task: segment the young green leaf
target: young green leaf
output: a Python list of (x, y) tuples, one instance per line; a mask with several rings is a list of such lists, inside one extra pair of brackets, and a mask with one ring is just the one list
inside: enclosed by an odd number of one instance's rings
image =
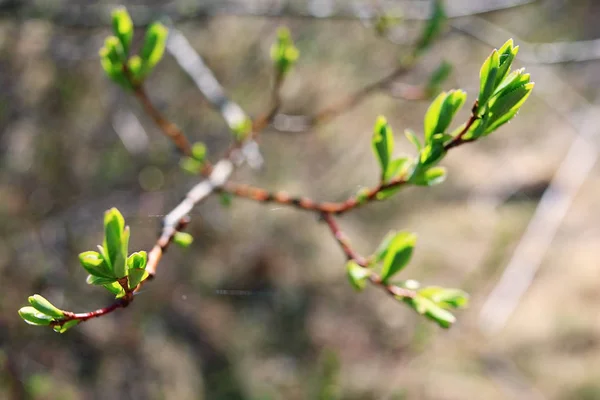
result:
[(390, 163), (394, 146), (394, 140), (392, 131), (384, 116), (379, 116), (376, 121), (374, 128), (372, 139), (372, 146), (375, 154), (381, 167), (382, 172), (381, 176), (384, 177)]
[(60, 333), (64, 333), (71, 328), (79, 324), (81, 322), (78, 320), (72, 320), (66, 322), (61, 325), (57, 325), (53, 328), (55, 332)]
[(125, 291), (121, 285), (117, 282), (112, 282), (114, 283), (110, 283), (102, 285), (104, 287), (118, 298), (120, 298), (124, 296), (125, 295)]
[(423, 178), (423, 185), (432, 186), (444, 182), (446, 175), (446, 168), (442, 167), (433, 167), (425, 171)]
[(194, 158), (190, 157), (182, 157), (179, 163), (180, 168), (190, 175), (194, 175), (195, 176), (199, 174), (202, 169), (203, 165), (203, 163)]
[(515, 116), (524, 102), (527, 100), (534, 86), (532, 82), (517, 88), (510, 92), (504, 94), (492, 102), (490, 102), (487, 125), (484, 134), (488, 134), (495, 130), (502, 125), (507, 122)]
[(176, 232), (176, 233), (173, 237), (173, 242), (177, 245), (183, 248), (187, 248), (188, 247), (192, 244), (193, 240), (193, 236), (190, 234), (186, 232)]
[(279, 27), (276, 42), (272, 45), (270, 54), (272, 59), (279, 74), (283, 77), (290, 70), (299, 56), (299, 51), (294, 44), (289, 31), (286, 27)]
[(446, 61), (443, 61), (430, 76), (426, 86), (426, 91), (429, 96), (433, 96), (438, 93), (441, 86), (446, 80), (450, 75), (452, 71), (452, 65)]
[(148, 277), (148, 274), (145, 269), (147, 262), (147, 254), (145, 251), (142, 251), (131, 254), (127, 260), (128, 269), (129, 269), (128, 281), (129, 289), (132, 290), (137, 287), (140, 282)]
[(399, 232), (394, 236), (389, 245), (387, 252), (383, 261), (381, 276), (383, 282), (386, 282), (407, 265), (410, 260), (416, 241), (416, 235), (408, 232)]
[(195, 160), (201, 163), (204, 163), (206, 156), (207, 150), (205, 144), (201, 142), (197, 142), (193, 144), (192, 149), (192, 155)]
[(479, 109), (483, 109), (485, 105), (495, 90), (496, 88), (496, 78), (498, 74), (499, 66), (499, 55), (497, 50), (493, 50), (493, 51), (483, 64), (480, 73), (480, 90), (478, 100), (478, 105)]
[(405, 133), (406, 138), (414, 145), (418, 152), (421, 150), (422, 146), (418, 138), (415, 133), (411, 130), (410, 129), (406, 129), (404, 133)]
[(442, 92), (433, 102), (429, 108), (425, 116), (424, 127), (425, 143), (427, 144), (431, 143), (433, 135), (441, 133), (445, 133), (456, 113), (462, 106), (466, 100), (466, 93), (461, 90), (452, 90), (448, 92)]
[(436, 37), (440, 34), (447, 17), (444, 10), (442, 0), (434, 0), (432, 6), (432, 10), (431, 14), (415, 47), (415, 55), (418, 56), (432, 44)]
[(495, 87), (498, 87), (503, 80), (508, 74), (510, 72), (510, 68), (515, 57), (518, 52), (519, 48), (518, 46), (514, 47), (513, 39), (509, 39), (498, 51), (499, 55), (499, 67), (496, 78)]
[(50, 316), (40, 312), (33, 307), (32, 306), (23, 307), (17, 311), (18, 313), (25, 322), (31, 325), (47, 326), (54, 322), (54, 318)]
[(105, 236), (103, 244), (104, 249), (106, 249), (110, 262), (114, 276), (120, 278), (127, 275), (126, 262), (129, 237), (129, 228), (124, 226), (124, 220), (122, 215), (115, 207), (105, 212), (104, 222), (105, 232)]
[(94, 276), (111, 279), (116, 278), (111, 268), (106, 262), (104, 258), (100, 253), (93, 251), (88, 251), (79, 254), (79, 259), (81, 264), (86, 271), (90, 274)]
[(469, 297), (468, 294), (461, 290), (444, 288), (436, 286), (422, 288), (418, 293), (421, 296), (428, 298), (438, 305), (444, 308), (465, 308), (468, 304)]
[(92, 285), (103, 286), (107, 284), (110, 284), (117, 281), (117, 278), (108, 278), (92, 275), (88, 275), (87, 280), (86, 278), (86, 283)]
[(412, 165), (412, 159), (407, 157), (403, 157), (391, 161), (388, 166), (386, 171), (384, 175), (384, 182), (388, 182), (392, 180), (401, 178), (403, 176), (408, 175), (408, 171)]
[(435, 304), (431, 299), (418, 295), (413, 298), (402, 298), (408, 304), (418, 313), (434, 321), (443, 328), (448, 328), (457, 320), (450, 312)]
[(385, 257), (387, 253), (391, 243), (397, 234), (397, 231), (389, 231), (384, 237), (377, 249), (373, 254), (374, 258), (374, 262), (377, 263), (381, 262)]
[(158, 22), (153, 22), (148, 28), (145, 35), (144, 42), (140, 55), (143, 62), (143, 76), (149, 74), (162, 58), (166, 47), (166, 43), (168, 35), (168, 29), (162, 24)]
[(31, 305), (37, 310), (42, 313), (48, 316), (59, 319), (63, 317), (64, 315), (63, 311), (59, 309), (52, 304), (46, 299), (38, 294), (29, 297), (28, 300)]
[(346, 263), (347, 276), (350, 283), (354, 289), (358, 291), (362, 291), (366, 286), (367, 280), (371, 273), (369, 269), (363, 267), (358, 264), (353, 260), (351, 260)]
[(133, 23), (126, 9), (122, 7), (120, 7), (113, 10), (112, 15), (112, 19), (113, 31), (121, 43), (123, 47), (125, 55), (128, 54), (130, 46), (133, 36)]
[(127, 261), (127, 265), (128, 269), (145, 269), (147, 262), (147, 253), (144, 251), (139, 251), (141, 252), (136, 252), (131, 254), (128, 258)]
[(135, 56), (130, 57), (127, 63), (127, 66), (132, 78), (136, 82), (140, 81), (143, 77), (143, 62), (141, 58), (137, 55), (133, 55)]

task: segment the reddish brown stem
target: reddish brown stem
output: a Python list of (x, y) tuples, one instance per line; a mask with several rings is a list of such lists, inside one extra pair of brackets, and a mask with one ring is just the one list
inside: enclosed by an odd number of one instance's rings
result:
[(133, 298), (131, 293), (120, 299), (119, 299), (109, 306), (92, 311), (83, 313), (75, 313), (64, 311), (65, 318), (52, 325), (61, 325), (68, 321), (77, 320), (83, 322), (88, 320), (94, 318), (100, 317), (108, 314), (120, 308), (124, 308), (128, 306), (131, 302)]
[(248, 185), (235, 183), (230, 181), (225, 183), (219, 190), (236, 196), (245, 198), (260, 202), (271, 202), (295, 207), (303, 210), (335, 214), (342, 214), (361, 206), (376, 199), (378, 194), (387, 189), (401, 186), (407, 182), (405, 177), (400, 177), (367, 190), (363, 195), (351, 197), (344, 201), (340, 202), (317, 202), (311, 199), (304, 197), (293, 197), (284, 192), (270, 192), (261, 188), (255, 187)]
[(353, 249), (347, 236), (339, 227), (333, 215), (329, 213), (322, 213), (321, 215), (348, 260), (352, 260), (362, 267), (367, 269), (370, 271), (369, 280), (372, 284), (379, 286), (392, 296), (404, 298), (408, 297), (411, 298), (417, 294), (412, 290), (404, 288), (383, 282), (382, 277), (369, 268), (369, 261)]
[(181, 153), (187, 156), (191, 156), (192, 154), (190, 143), (185, 136), (177, 126), (163, 116), (158, 109), (156, 109), (150, 100), (142, 85), (134, 86), (134, 95), (142, 104), (146, 112), (154, 121), (166, 137), (167, 136), (172, 141)]

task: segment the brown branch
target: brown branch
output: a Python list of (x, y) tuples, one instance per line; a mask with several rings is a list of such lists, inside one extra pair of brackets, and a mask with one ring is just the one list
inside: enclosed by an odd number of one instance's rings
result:
[(146, 112), (154, 121), (161, 130), (165, 136), (172, 140), (172, 141), (181, 153), (187, 156), (192, 156), (191, 146), (188, 140), (177, 126), (162, 115), (158, 109), (156, 109), (150, 100), (142, 85), (136, 85), (133, 92), (135, 96), (142, 104)]
[(284, 192), (270, 192), (261, 188), (236, 183), (229, 181), (216, 190), (240, 197), (264, 203), (276, 203), (297, 208), (302, 210), (334, 214), (342, 214), (366, 204), (372, 201), (376, 200), (378, 194), (387, 189), (397, 187), (407, 183), (406, 177), (400, 177), (366, 190), (364, 194), (359, 197), (353, 196), (342, 202), (318, 202), (306, 197), (293, 197)]
[(369, 268), (369, 264), (368, 260), (353, 249), (347, 236), (339, 227), (334, 217), (331, 213), (321, 213), (322, 218), (326, 223), (330, 231), (336, 240), (349, 261), (352, 260), (362, 267), (369, 270), (369, 281), (373, 284), (382, 288), (388, 293), (394, 297), (409, 298), (415, 297), (416, 293), (412, 290), (390, 284), (384, 283), (379, 275)]
[(253, 132), (252, 136), (255, 140), (260, 132), (266, 128), (273, 120), (277, 114), (281, 106), (281, 87), (283, 83), (284, 76), (278, 68), (275, 74), (274, 83), (271, 92), (271, 107), (269, 111), (261, 116), (255, 119), (253, 123)]
[(51, 326), (61, 326), (65, 323), (73, 320), (77, 320), (83, 322), (93, 318), (101, 317), (105, 315), (109, 314), (118, 309), (127, 307), (133, 300), (133, 294), (130, 292), (126, 294), (126, 296), (121, 298), (117, 300), (109, 306), (92, 311), (88, 312), (80, 313), (76, 313), (65, 311), (63, 311), (64, 315), (64, 318), (58, 321), (51, 324)]

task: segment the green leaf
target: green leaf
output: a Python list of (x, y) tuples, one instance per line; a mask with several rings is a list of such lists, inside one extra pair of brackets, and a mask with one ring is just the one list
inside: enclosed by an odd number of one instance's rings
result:
[(370, 193), (370, 189), (366, 187), (361, 187), (357, 192), (355, 196), (355, 198), (358, 204), (363, 204), (367, 202)]
[(144, 250), (140, 252), (137, 252), (130, 255), (127, 261), (129, 271), (128, 280), (129, 289), (133, 289), (138, 286), (140, 282), (148, 277), (148, 274), (145, 270), (147, 263), (147, 254)]
[(182, 157), (179, 163), (180, 168), (181, 168), (186, 172), (192, 175), (198, 175), (202, 169), (203, 167), (203, 163), (194, 158), (190, 157)]
[(168, 28), (159, 22), (154, 22), (148, 27), (145, 35), (144, 42), (140, 55), (143, 62), (143, 71), (144, 76), (150, 73), (151, 71), (163, 57), (166, 45), (166, 41), (168, 36)]
[(101, 64), (107, 76), (125, 89), (130, 89), (131, 85), (123, 72), (123, 65), (125, 58), (123, 47), (117, 38), (112, 35), (105, 40), (104, 46), (100, 49), (99, 53)]
[(299, 51), (294, 44), (289, 31), (286, 27), (280, 27), (278, 30), (277, 38), (276, 42), (272, 45), (270, 53), (272, 59), (278, 72), (281, 76), (286, 75), (299, 57)]
[(29, 297), (28, 300), (31, 305), (37, 310), (42, 313), (51, 317), (59, 319), (65, 316), (64, 315), (63, 311), (59, 309), (52, 304), (46, 299), (38, 294)]
[(349, 281), (353, 288), (357, 291), (361, 291), (365, 288), (368, 278), (371, 274), (370, 270), (359, 265), (353, 260), (351, 260), (346, 263), (347, 276)]
[(92, 275), (88, 275), (86, 282), (87, 284), (94, 285), (102, 286), (106, 284), (110, 284), (117, 281), (117, 278), (108, 278), (97, 276)]
[(79, 259), (81, 264), (86, 271), (91, 275), (105, 278), (114, 279), (115, 275), (110, 267), (106, 262), (104, 258), (100, 253), (93, 251), (88, 251), (79, 254)]
[(382, 281), (386, 282), (405, 267), (410, 260), (416, 241), (416, 235), (408, 232), (398, 232), (391, 241), (384, 259), (383, 261), (382, 274)]
[(127, 11), (124, 7), (120, 7), (113, 10), (112, 15), (112, 22), (114, 35), (118, 37), (123, 47), (125, 54), (128, 54), (130, 46), (133, 36), (133, 23)]
[(192, 149), (192, 155), (195, 160), (201, 163), (204, 163), (206, 156), (207, 150), (205, 145), (201, 142), (197, 142), (193, 144)]
[(381, 262), (385, 257), (388, 251), (390, 245), (397, 234), (397, 231), (390, 231), (384, 237), (374, 254), (374, 262), (377, 263)]
[(412, 159), (407, 157), (402, 157), (404, 158), (399, 158), (394, 160), (389, 164), (387, 169), (384, 175), (384, 182), (388, 182), (405, 176), (412, 165)]
[(45, 326), (49, 325), (54, 321), (53, 317), (40, 312), (33, 307), (28, 306), (22, 308), (18, 310), (18, 313), (24, 321), (31, 325)]
[(149, 275), (147, 271), (146, 270), (138, 269), (133, 269), (135, 270), (130, 270), (128, 278), (128, 283), (130, 291), (131, 290), (135, 289), (139, 284), (141, 282), (146, 279)]
[[(406, 157), (394, 160), (390, 163), (386, 172), (383, 178), (385, 182), (395, 181), (402, 178), (405, 180), (411, 175), (414, 164), (413, 159)], [(402, 189), (403, 185), (400, 182), (396, 185), (379, 191), (376, 196), (376, 200), (384, 200), (390, 197)]]
[(394, 145), (394, 140), (392, 131), (388, 124), (384, 116), (379, 116), (376, 121), (372, 139), (372, 146), (375, 154), (381, 167), (382, 173), (382, 177), (384, 177), (392, 156)]
[(103, 244), (104, 249), (106, 249), (110, 262), (114, 276), (120, 278), (127, 275), (126, 262), (129, 237), (129, 228), (124, 226), (124, 220), (122, 215), (115, 207), (105, 212), (104, 222), (105, 232), (105, 236)]
[(72, 320), (66, 322), (61, 325), (57, 325), (53, 328), (55, 332), (60, 333), (64, 333), (71, 328), (79, 324), (81, 322), (78, 320)]
[(443, 61), (430, 76), (427, 84), (426, 89), (427, 93), (431, 96), (435, 95), (439, 90), (440, 86), (447, 80), (452, 71), (452, 64), (448, 63), (447, 61)]
[(497, 98), (505, 94), (525, 85), (530, 82), (530, 73), (524, 73), (524, 68), (521, 68), (510, 73), (500, 84), (497, 88), (494, 94), (494, 97)]
[(461, 90), (450, 90), (452, 91), (440, 93), (430, 106), (425, 116), (424, 127), (425, 143), (427, 144), (431, 143), (433, 135), (440, 133), (445, 133), (456, 113), (462, 106), (466, 100), (466, 93)]
[(421, 150), (422, 146), (418, 138), (415, 133), (411, 130), (410, 129), (406, 129), (404, 133), (405, 133), (406, 138), (414, 145), (418, 152)]
[(496, 78), (498, 74), (499, 66), (499, 55), (497, 50), (494, 50), (484, 63), (480, 71), (480, 91), (478, 99), (478, 105), (479, 109), (483, 109), (483, 108), (495, 90), (496, 88)]
[(463, 308), (467, 307), (469, 298), (468, 294), (461, 290), (444, 288), (436, 286), (422, 288), (418, 293), (421, 296), (428, 298), (438, 305), (444, 308)]
[(443, 6), (443, 0), (434, 0), (430, 17), (427, 22), (417, 43), (415, 49), (415, 55), (418, 56), (425, 50), (430, 47), (433, 42), (442, 31), (443, 25), (447, 18)]
[(127, 265), (128, 269), (145, 269), (147, 262), (147, 253), (144, 251), (139, 251), (141, 252), (136, 252), (131, 254), (128, 258), (127, 261)]
[(534, 83), (529, 83), (510, 92), (504, 94), (500, 97), (492, 102), (489, 108), (488, 119), (487, 125), (484, 134), (488, 134), (495, 130), (500, 126), (507, 122), (515, 116), (524, 102), (527, 100), (534, 86)]
[(191, 234), (184, 232), (176, 232), (174, 236), (173, 237), (173, 242), (177, 245), (183, 248), (187, 248), (188, 247), (192, 244), (193, 240), (193, 236)]
[[(446, 154), (443, 144), (436, 141), (427, 145), (421, 150), (419, 158), (419, 167), (413, 172), (413, 176), (418, 176), (418, 174), (422, 173), (429, 168), (433, 166), (443, 159)], [(413, 182), (413, 178), (411, 176), (411, 182)]]
[(427, 170), (424, 174), (424, 183), (428, 186), (432, 186), (441, 183), (445, 180), (446, 176), (446, 169), (443, 167), (434, 167)]
[(102, 285), (104, 287), (118, 298), (122, 297), (125, 295), (125, 291), (121, 285), (117, 282), (112, 282), (114, 283), (110, 283)]
[(434, 321), (443, 328), (449, 328), (457, 319), (448, 311), (438, 306), (431, 299), (418, 295), (413, 298), (401, 298), (408, 304), (418, 313)]
[(503, 80), (508, 74), (510, 72), (510, 68), (515, 57), (518, 52), (519, 47), (514, 47), (513, 39), (509, 39), (498, 51), (499, 55), (499, 68), (497, 74), (495, 83), (495, 87), (498, 87)]
[(235, 125), (230, 126), (230, 128), (233, 133), (236, 140), (241, 142), (248, 138), (248, 137), (252, 132), (252, 120), (246, 116), (245, 116)]
[(136, 82), (142, 80), (143, 76), (143, 62), (141, 58), (137, 55), (134, 55), (128, 60), (127, 65), (132, 77)]

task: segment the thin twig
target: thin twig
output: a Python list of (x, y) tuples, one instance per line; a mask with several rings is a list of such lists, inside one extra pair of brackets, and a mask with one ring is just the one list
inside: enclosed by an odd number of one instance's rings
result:
[(326, 223), (329, 229), (349, 261), (352, 260), (362, 267), (369, 270), (369, 281), (373, 284), (382, 288), (391, 295), (397, 298), (412, 298), (417, 294), (412, 290), (385, 283), (379, 275), (369, 268), (369, 264), (368, 260), (353, 249), (347, 236), (339, 227), (334, 217), (331, 213), (321, 213), (322, 218)]

